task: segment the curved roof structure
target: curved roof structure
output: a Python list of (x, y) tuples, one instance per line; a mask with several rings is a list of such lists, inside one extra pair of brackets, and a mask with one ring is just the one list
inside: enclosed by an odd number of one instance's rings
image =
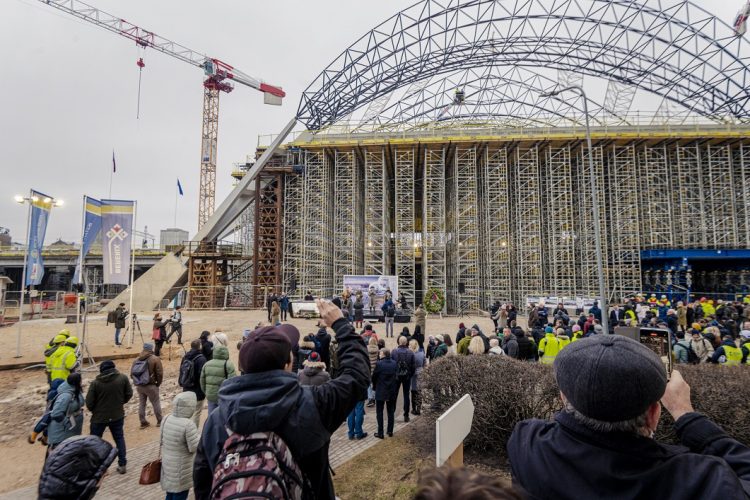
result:
[[(319, 130), (361, 113), (359, 130), (368, 131), (384, 127), (418, 127), (428, 122), (438, 127), (443, 122), (498, 122), (520, 126), (551, 125), (579, 120), (580, 109), (568, 94), (560, 100), (540, 98), (537, 91), (548, 90), (564, 78), (593, 78), (607, 89), (601, 104), (589, 106), (600, 120), (625, 121), (636, 93), (649, 96), (659, 109), (679, 109), (683, 116), (691, 115), (718, 122), (750, 122), (750, 76), (748, 44), (726, 24), (693, 3), (685, 0), (423, 0), (386, 20), (351, 45), (324, 70), (304, 92), (296, 116), (310, 130)], [(456, 87), (466, 92), (466, 102), (448, 109)]]

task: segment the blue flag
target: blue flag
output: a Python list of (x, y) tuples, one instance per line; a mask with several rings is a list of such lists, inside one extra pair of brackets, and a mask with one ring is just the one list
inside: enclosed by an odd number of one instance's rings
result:
[(131, 250), (135, 205), (134, 201), (114, 200), (101, 200), (101, 213), (103, 256), (103, 284), (129, 284)]
[(28, 257), (26, 275), (23, 280), (22, 287), (41, 284), (44, 274), (44, 266), (42, 254), (42, 250), (49, 216), (53, 202), (51, 197), (32, 190), (31, 193), (31, 214), (27, 246)]
[(81, 269), (84, 261), (93, 243), (101, 231), (101, 201), (85, 196), (84, 199), (84, 209), (85, 213), (82, 242), (82, 247), (78, 263), (77, 263), (73, 279), (73, 283), (81, 284)]
[(179, 195), (183, 196), (182, 195), (184, 194), (183, 191), (181, 184), (178, 177), (177, 182), (177, 186)]

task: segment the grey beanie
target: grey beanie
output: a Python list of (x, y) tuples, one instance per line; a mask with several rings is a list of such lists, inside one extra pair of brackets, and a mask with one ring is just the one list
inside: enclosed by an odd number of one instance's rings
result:
[(154, 347), (155, 346), (151, 343), (147, 343), (149, 342), (143, 344), (143, 349), (146, 351), (153, 351)]
[(557, 356), (554, 362), (554, 369), (559, 388), (573, 407), (585, 416), (598, 420), (609, 422), (617, 422), (631, 419), (643, 414), (651, 404), (660, 400), (666, 390), (667, 378), (665, 367), (655, 352), (640, 343), (620, 335), (597, 335), (576, 341), (565, 347)]

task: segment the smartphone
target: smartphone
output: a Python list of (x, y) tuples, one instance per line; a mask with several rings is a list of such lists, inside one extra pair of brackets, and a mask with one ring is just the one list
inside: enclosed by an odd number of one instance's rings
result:
[(668, 329), (650, 328), (639, 328), (639, 342), (652, 350), (658, 355), (664, 364), (667, 374), (669, 380), (673, 369), (673, 362), (671, 338), (671, 333)]

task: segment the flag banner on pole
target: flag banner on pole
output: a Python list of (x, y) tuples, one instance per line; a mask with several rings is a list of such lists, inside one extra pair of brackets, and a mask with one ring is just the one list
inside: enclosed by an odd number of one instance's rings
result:
[(44, 266), (42, 252), (46, 231), (49, 216), (53, 202), (52, 198), (44, 194), (31, 190), (31, 213), (28, 240), (28, 257), (27, 270), (23, 286), (36, 285), (41, 284), (44, 274)]
[(177, 186), (179, 195), (184, 195), (183, 191), (179, 178), (177, 180)]
[(85, 196), (84, 209), (85, 214), (82, 240), (82, 248), (79, 261), (76, 267), (73, 279), (74, 283), (81, 284), (81, 269), (83, 262), (87, 255), (92, 245), (101, 231), (102, 224), (101, 219), (101, 203), (99, 200)]
[(130, 276), (131, 248), (131, 242), (133, 234), (134, 202), (121, 200), (101, 200), (101, 218), (103, 266), (103, 284), (119, 284), (128, 285)]

